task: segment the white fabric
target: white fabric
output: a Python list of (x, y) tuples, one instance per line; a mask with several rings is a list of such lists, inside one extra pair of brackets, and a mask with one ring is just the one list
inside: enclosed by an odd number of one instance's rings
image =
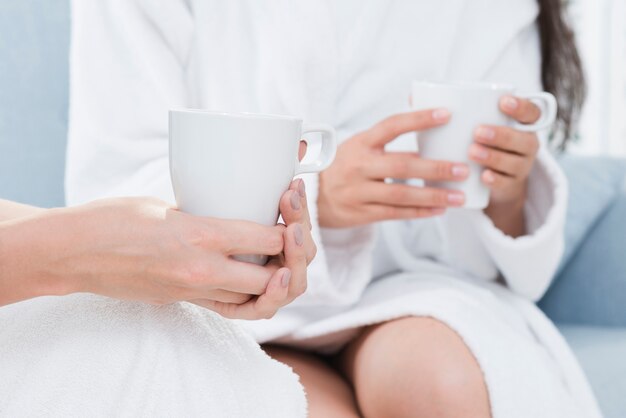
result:
[(217, 315), (187, 303), (158, 307), (121, 301), (90, 295), (79, 294), (63, 298), (45, 297), (0, 308), (0, 417), (164, 417), (306, 417), (306, 401), (296, 375), (287, 367), (269, 358), (245, 332)]
[[(71, 109), (67, 177), (67, 201), (72, 204), (103, 196), (154, 195), (173, 202), (167, 163), (167, 109), (180, 107), (290, 114), (335, 125), (342, 140), (394, 113), (407, 111), (410, 80), (414, 79), (486, 80), (517, 85), (522, 90), (541, 90), (539, 42), (534, 22), (538, 11), (536, 0), (363, 1), (352, 16), (329, 0), (314, 1), (174, 0), (168, 2), (80, 0), (74, 2)], [(563, 175), (547, 151), (542, 151), (532, 175), (526, 210), (529, 234), (514, 240), (503, 235), (481, 212), (455, 211), (437, 219), (402, 222), (337, 231), (320, 230), (316, 221), (317, 176), (305, 176), (314, 225), (313, 234), (321, 248), (309, 271), (309, 291), (273, 319), (244, 324), (260, 342), (272, 340), (329, 352), (347, 342), (357, 327), (407, 315), (430, 315), (447, 323), (463, 337), (485, 371), (494, 417), (600, 416), (594, 398), (574, 358), (555, 328), (531, 303), (544, 293), (560, 257), (567, 188)], [(406, 150), (414, 148), (414, 137), (409, 135), (395, 141), (390, 148)], [(502, 275), (508, 289), (495, 282)]]

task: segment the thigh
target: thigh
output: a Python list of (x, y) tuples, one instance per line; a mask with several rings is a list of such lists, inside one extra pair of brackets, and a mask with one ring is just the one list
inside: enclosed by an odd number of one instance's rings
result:
[(481, 369), (474, 357), (459, 335), (444, 324), (434, 319), (425, 317), (407, 317), (370, 327), (344, 349), (339, 358), (340, 367), (346, 377), (353, 385), (359, 408), (365, 417), (416, 417), (420, 416), (437, 417), (459, 416), (490, 417), (488, 394)]
[(299, 376), (301, 382), (305, 389), (308, 403), (309, 417), (314, 418), (350, 418), (359, 417), (358, 411), (351, 386), (341, 375), (322, 358), (313, 354), (278, 346), (266, 345), (264, 349), (271, 357), (293, 368), (294, 372)]

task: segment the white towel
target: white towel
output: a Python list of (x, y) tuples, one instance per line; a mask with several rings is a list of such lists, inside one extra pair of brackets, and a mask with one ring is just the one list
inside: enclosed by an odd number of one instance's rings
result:
[(306, 403), (304, 393), (296, 375), (288, 367), (269, 358), (252, 339), (232, 323), (213, 313), (185, 303), (159, 307), (110, 299), (92, 295), (80, 294), (61, 298), (45, 297), (0, 308), (0, 417), (173, 417), (306, 417)]

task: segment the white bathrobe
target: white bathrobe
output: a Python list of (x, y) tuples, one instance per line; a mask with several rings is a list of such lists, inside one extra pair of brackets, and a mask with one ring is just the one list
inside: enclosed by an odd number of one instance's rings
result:
[[(167, 111), (171, 108), (189, 107), (218, 110), (292, 114), (310, 121), (334, 124), (342, 141), (394, 113), (407, 111), (411, 79), (482, 80), (515, 84), (522, 91), (541, 90), (539, 36), (534, 24), (538, 11), (536, 0), (365, 0), (339, 4), (328, 0), (259, 1), (255, 0), (173, 0), (158, 2), (147, 0), (75, 0), (74, 5), (74, 31), (72, 39), (70, 131), (66, 185), (69, 205), (107, 196), (150, 195), (174, 202), (168, 170)], [(270, 340), (321, 351), (334, 351), (350, 339), (358, 327), (408, 315), (433, 316), (456, 330), (475, 355), (485, 375), (494, 417), (599, 417), (593, 395), (573, 355), (553, 325), (533, 304), (545, 291), (561, 257), (567, 186), (560, 169), (544, 148), (532, 172), (526, 211), (528, 234), (515, 240), (502, 234), (482, 212), (452, 211), (437, 219), (396, 222), (344, 230), (321, 230), (316, 224), (317, 176), (305, 175), (315, 234), (320, 250), (309, 271), (309, 291), (271, 320), (243, 323), (261, 343)], [(408, 135), (392, 144), (393, 149), (415, 150), (414, 136)]]

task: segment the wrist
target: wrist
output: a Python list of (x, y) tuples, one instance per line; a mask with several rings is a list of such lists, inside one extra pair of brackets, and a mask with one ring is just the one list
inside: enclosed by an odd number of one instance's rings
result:
[(491, 201), (485, 211), (488, 215), (491, 214), (501, 214), (505, 215), (510, 214), (523, 212), (524, 206), (526, 201), (525, 196), (521, 196), (512, 200), (502, 201)]
[(514, 238), (522, 236), (526, 234), (525, 206), (526, 198), (525, 193), (516, 198), (505, 201), (492, 201), (484, 211), (486, 215), (490, 218), (496, 227), (506, 234)]

